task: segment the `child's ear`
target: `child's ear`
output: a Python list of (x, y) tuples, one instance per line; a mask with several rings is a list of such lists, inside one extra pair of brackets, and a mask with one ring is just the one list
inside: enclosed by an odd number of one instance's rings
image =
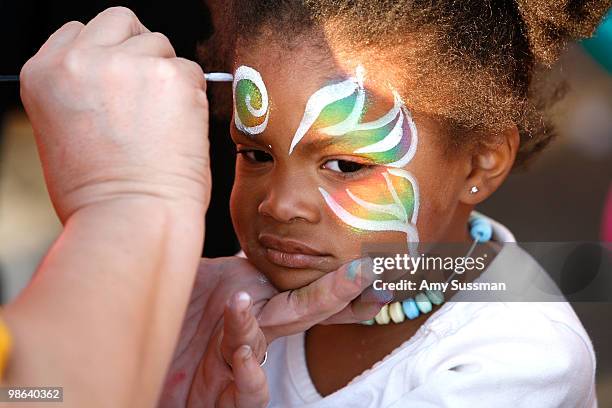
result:
[(512, 168), (518, 150), (520, 139), (517, 127), (512, 126), (497, 135), (495, 141), (481, 145), (472, 155), (471, 166), (471, 170), (466, 179), (464, 191), (460, 196), (460, 200), (465, 204), (474, 205), (479, 203), (488, 197), (500, 186), (507, 176)]

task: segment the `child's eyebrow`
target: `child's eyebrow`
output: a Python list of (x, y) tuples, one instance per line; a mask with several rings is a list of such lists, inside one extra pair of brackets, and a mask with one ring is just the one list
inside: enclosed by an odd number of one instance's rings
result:
[(306, 140), (300, 143), (300, 147), (306, 154), (315, 153), (331, 146), (335, 144), (340, 144), (340, 141), (336, 139), (338, 138), (325, 136), (321, 136), (312, 140)]

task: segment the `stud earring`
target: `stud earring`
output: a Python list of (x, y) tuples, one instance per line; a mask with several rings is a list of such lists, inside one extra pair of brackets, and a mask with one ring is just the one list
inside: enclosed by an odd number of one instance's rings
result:
[(478, 192), (479, 192), (479, 188), (476, 186), (472, 186), (470, 190), (470, 194), (474, 194)]

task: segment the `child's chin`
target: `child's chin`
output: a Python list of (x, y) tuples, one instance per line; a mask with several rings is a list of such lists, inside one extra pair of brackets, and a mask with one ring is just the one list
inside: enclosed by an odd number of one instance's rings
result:
[(307, 269), (294, 269), (279, 267), (272, 265), (266, 265), (266, 268), (257, 268), (262, 272), (263, 272), (272, 284), (280, 291), (284, 291), (296, 289), (306, 286), (325, 275), (326, 273), (319, 270)]

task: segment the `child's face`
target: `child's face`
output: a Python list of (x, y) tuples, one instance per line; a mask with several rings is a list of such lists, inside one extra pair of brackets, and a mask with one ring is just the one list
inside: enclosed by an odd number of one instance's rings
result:
[(240, 53), (235, 66), (234, 95), (235, 107), (230, 132), (239, 152), (231, 201), (232, 220), (241, 245), (251, 262), (282, 291), (306, 285), (350, 260), (361, 257), (362, 244), (376, 242), (402, 243), (408, 249), (408, 242), (434, 242), (464, 239), (465, 226), (458, 235), (454, 219), (465, 210), (458, 199), (470, 168), (468, 154), (459, 152), (453, 157), (446, 156), (441, 132), (434, 122), (409, 110), (395, 91), (391, 78), (385, 78), (381, 68), (358, 60), (343, 67), (314, 63), (312, 57), (316, 50), (306, 48), (300, 51), (268, 53), (266, 49)]

